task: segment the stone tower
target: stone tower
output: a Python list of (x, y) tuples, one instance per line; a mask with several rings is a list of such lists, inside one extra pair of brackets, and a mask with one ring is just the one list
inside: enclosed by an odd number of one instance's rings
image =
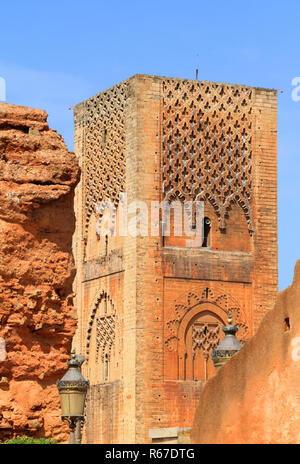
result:
[[(273, 306), (277, 290), (277, 266), (276, 91), (245, 86), (141, 75), (135, 76), (77, 105), (75, 109), (75, 151), (82, 169), (82, 178), (76, 194), (77, 229), (74, 240), (74, 251), (77, 267), (75, 291), (79, 318), (77, 333), (74, 342), (77, 351), (87, 356), (82, 371), (90, 381), (84, 441), (91, 443), (143, 443), (176, 441), (177, 430), (191, 427), (197, 402), (204, 383), (215, 371), (209, 354), (222, 338), (220, 329), (230, 312), (239, 328), (239, 338), (244, 340), (255, 332), (265, 312)], [(185, 210), (177, 211), (173, 203), (178, 205), (199, 203), (202, 207), (200, 238), (172, 231)], [(163, 208), (152, 209), (162, 201), (171, 206), (168, 225)], [(197, 222), (195, 207), (187, 215), (194, 227)], [(135, 213), (144, 213), (148, 211), (148, 222), (138, 221)], [(163, 233), (170, 226), (170, 235)]]

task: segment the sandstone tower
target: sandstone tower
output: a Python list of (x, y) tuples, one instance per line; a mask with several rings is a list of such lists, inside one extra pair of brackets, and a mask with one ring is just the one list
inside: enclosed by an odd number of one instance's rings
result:
[[(273, 307), (277, 290), (277, 256), (276, 91), (244, 86), (141, 75), (135, 76), (79, 104), (75, 109), (75, 151), (82, 169), (82, 178), (76, 194), (77, 229), (74, 240), (74, 252), (77, 268), (75, 291), (79, 318), (77, 333), (74, 342), (77, 351), (87, 356), (82, 371), (90, 381), (84, 441), (91, 443), (150, 443), (176, 440), (176, 428), (191, 427), (198, 399), (204, 383), (215, 372), (209, 354), (222, 337), (221, 327), (227, 320), (227, 314), (231, 312), (240, 329), (238, 335), (243, 341), (255, 333), (264, 313)], [(141, 207), (146, 204), (150, 212), (153, 202), (204, 201), (204, 237), (192, 246), (184, 232), (180, 235), (163, 236), (164, 218), (160, 210), (158, 234), (152, 233), (156, 226), (149, 218), (148, 233), (122, 233), (104, 236), (99, 233), (99, 219), (104, 217), (103, 201), (109, 198), (116, 208), (114, 219), (118, 225), (124, 220), (124, 192), (128, 206), (138, 201)], [(134, 211), (129, 206), (127, 218), (128, 226)], [(171, 227), (175, 222), (175, 211), (171, 210)]]

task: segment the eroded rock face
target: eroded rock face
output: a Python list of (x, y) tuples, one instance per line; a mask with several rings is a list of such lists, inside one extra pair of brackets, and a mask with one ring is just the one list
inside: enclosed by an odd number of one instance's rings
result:
[(66, 361), (69, 356), (72, 337), (75, 331), (77, 315), (72, 300), (72, 284), (75, 272), (71, 250), (75, 221), (73, 206), (74, 189), (79, 179), (79, 168), (74, 154), (69, 152), (61, 136), (48, 128), (46, 112), (39, 110), (0, 103), (0, 342), (0, 440), (20, 434), (51, 437), (63, 441), (67, 439), (67, 427), (60, 419), (59, 397), (55, 383), (66, 371)]

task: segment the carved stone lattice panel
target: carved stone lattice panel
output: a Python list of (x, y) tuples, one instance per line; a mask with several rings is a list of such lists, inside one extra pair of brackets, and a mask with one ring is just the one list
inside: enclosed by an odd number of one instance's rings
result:
[[(168, 309), (164, 334), (166, 371), (167, 378), (183, 380), (207, 380), (215, 371), (211, 356), (212, 350), (216, 348), (224, 336), (222, 327), (227, 324), (228, 314), (232, 314), (233, 323), (239, 327), (238, 338), (241, 342), (246, 340), (248, 329), (244, 312), (240, 305), (220, 287), (214, 284), (213, 288), (199, 285), (192, 290), (178, 298)], [(177, 367), (173, 369), (172, 365)]]
[(97, 206), (109, 199), (116, 206), (118, 205), (120, 192), (124, 192), (125, 170), (125, 107), (127, 88), (128, 83), (124, 82), (106, 91), (99, 94), (85, 102), (86, 106), (85, 135), (85, 152), (83, 173), (84, 173), (85, 208), (84, 213), (84, 236), (87, 236), (89, 222), (92, 212), (96, 213)]
[(244, 212), (250, 233), (254, 230), (251, 205), (252, 199), (252, 92), (251, 88), (226, 84), (217, 84), (209, 82), (181, 81), (174, 79), (165, 79), (163, 83), (163, 135), (162, 140), (163, 162), (163, 189), (164, 199), (170, 202), (178, 199), (184, 201), (206, 200), (211, 202), (217, 215), (221, 229), (226, 228), (225, 219), (230, 210), (230, 204), (235, 203), (240, 205)]
[(217, 347), (220, 342), (220, 325), (214, 325), (206, 323), (201, 324), (194, 324), (192, 328), (192, 347), (193, 355), (196, 356), (200, 352), (204, 357), (207, 362), (209, 356), (213, 349)]
[(99, 352), (100, 354), (102, 362), (106, 353), (110, 359), (112, 346), (114, 345), (116, 334), (117, 317), (115, 308), (113, 303), (109, 296), (103, 290), (97, 298), (90, 312), (86, 341), (86, 357), (89, 361), (90, 353), (91, 338), (94, 326), (96, 326), (96, 330), (94, 332), (96, 339), (96, 362), (98, 359)]
[[(189, 318), (189, 314), (193, 314), (191, 310), (195, 311), (196, 307), (196, 313), (201, 313), (205, 308), (207, 304), (215, 308), (215, 311), (219, 313), (224, 323), (227, 323), (228, 314), (231, 313), (233, 317), (233, 323), (239, 327), (238, 338), (242, 343), (247, 338), (248, 328), (243, 310), (234, 298), (224, 293), (221, 288), (217, 289), (215, 285), (213, 290), (208, 287), (199, 288), (197, 295), (195, 292), (191, 292), (177, 300), (174, 304), (173, 314), (174, 318), (166, 321), (165, 344), (168, 351), (176, 351), (178, 348), (179, 334), (182, 321)], [(220, 336), (219, 328), (217, 332)]]
[(96, 326), (97, 332), (96, 339), (97, 359), (100, 353), (100, 355), (103, 363), (106, 355), (109, 362), (111, 355), (111, 350), (113, 345), (115, 341), (115, 316), (114, 314), (110, 316), (103, 316), (96, 319)]
[(105, 291), (101, 291), (98, 295), (91, 309), (87, 331), (86, 342), (86, 361), (85, 365), (87, 378), (92, 385), (114, 381), (120, 378), (120, 356), (122, 349), (120, 314), (118, 314), (111, 298)]

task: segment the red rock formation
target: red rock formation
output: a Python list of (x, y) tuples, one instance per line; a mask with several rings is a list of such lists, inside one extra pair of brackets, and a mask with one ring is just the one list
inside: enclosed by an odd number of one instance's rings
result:
[(6, 343), (6, 355), (2, 345), (0, 360), (0, 440), (17, 435), (48, 436), (63, 441), (67, 438), (67, 428), (60, 418), (59, 397), (55, 383), (64, 373), (76, 324), (76, 311), (72, 304), (72, 283), (75, 273), (71, 250), (75, 219), (73, 209), (73, 192), (79, 178), (79, 168), (74, 154), (69, 152), (61, 136), (48, 128), (46, 111), (0, 103), (0, 336)]
[(192, 443), (241, 444), (260, 444), (264, 443), (281, 444), (300, 444), (300, 359), (300, 259), (296, 265), (293, 284), (279, 294), (274, 309), (268, 312), (265, 316), (256, 335), (249, 340), (244, 348), (237, 354), (208, 381), (201, 395), (195, 416), (194, 424), (191, 436)]

